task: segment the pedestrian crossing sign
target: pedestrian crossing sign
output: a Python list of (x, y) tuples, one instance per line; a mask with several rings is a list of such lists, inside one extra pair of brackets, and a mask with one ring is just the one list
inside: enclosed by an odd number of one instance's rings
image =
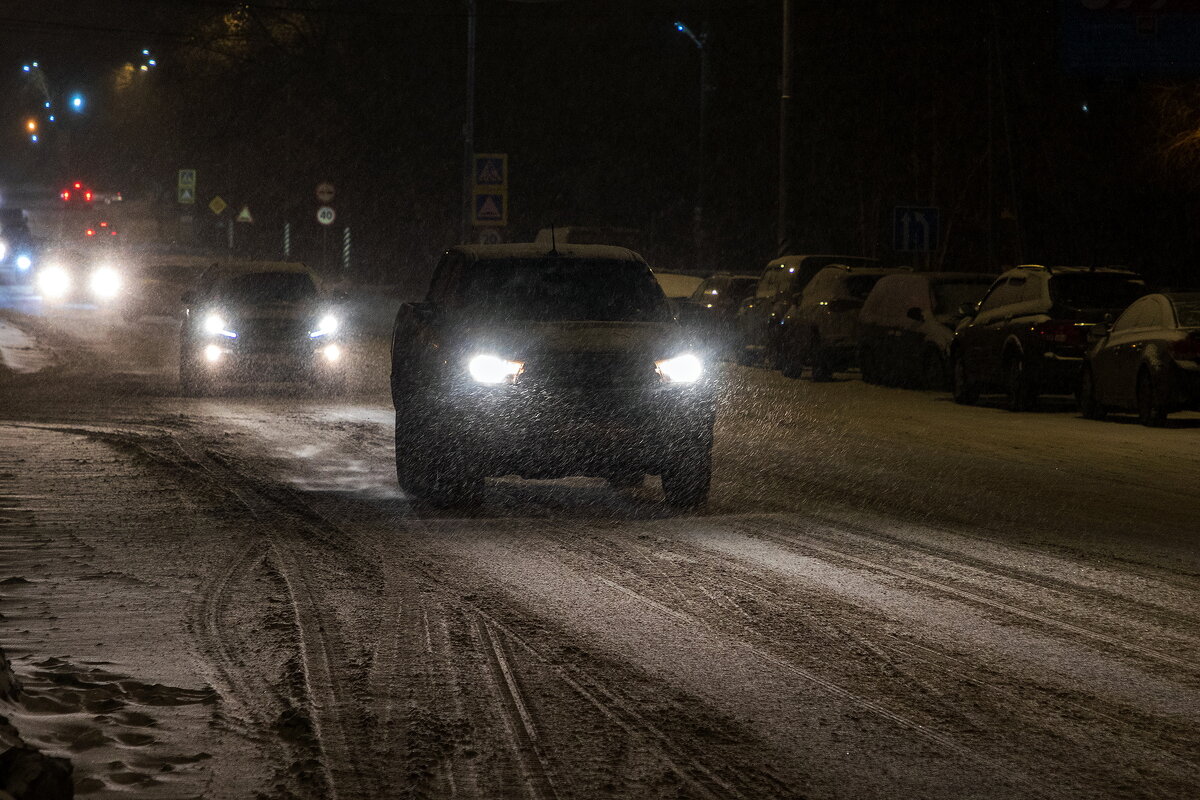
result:
[(507, 154), (483, 154), (477, 153), (474, 157), (474, 184), (477, 189), (488, 189), (502, 192), (507, 191), (508, 186), (507, 161)]
[(507, 226), (507, 193), (495, 192), (475, 192), (473, 199), (472, 214), (474, 226)]

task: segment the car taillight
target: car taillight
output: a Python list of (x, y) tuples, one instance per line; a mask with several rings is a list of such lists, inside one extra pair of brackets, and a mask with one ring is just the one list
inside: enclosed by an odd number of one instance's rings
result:
[(1033, 327), (1034, 334), (1050, 342), (1058, 344), (1065, 344), (1083, 347), (1087, 345), (1087, 332), (1092, 327), (1092, 323), (1083, 323), (1072, 321), (1046, 321)]
[(1195, 361), (1200, 360), (1200, 335), (1194, 332), (1185, 338), (1172, 343), (1170, 346), (1170, 350), (1175, 359), (1186, 360)]

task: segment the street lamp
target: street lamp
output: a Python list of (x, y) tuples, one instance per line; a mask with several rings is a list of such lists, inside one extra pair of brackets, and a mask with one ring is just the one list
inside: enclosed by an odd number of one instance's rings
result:
[(697, 184), (695, 202), (693, 213), (693, 232), (695, 255), (695, 262), (698, 266), (707, 267), (708, 261), (705, 243), (704, 210), (706, 191), (706, 114), (708, 90), (708, 61), (707, 34), (696, 35), (684, 22), (676, 21), (673, 26), (677, 31), (686, 35), (700, 52), (700, 78), (697, 165)]

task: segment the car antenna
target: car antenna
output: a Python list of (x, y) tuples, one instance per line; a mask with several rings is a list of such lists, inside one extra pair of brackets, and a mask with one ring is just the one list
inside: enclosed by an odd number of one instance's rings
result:
[(550, 226), (551, 234), (551, 248), (549, 254), (552, 255), (558, 255), (556, 244), (556, 235), (555, 226), (553, 221)]

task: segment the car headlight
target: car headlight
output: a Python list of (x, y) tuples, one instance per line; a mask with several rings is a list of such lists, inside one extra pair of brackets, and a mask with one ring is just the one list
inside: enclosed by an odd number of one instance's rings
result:
[(0, 240), (0, 262), (6, 257), (8, 249), (7, 243), (3, 240)]
[(70, 273), (62, 267), (57, 265), (51, 265), (39, 271), (37, 278), (37, 286), (43, 297), (53, 300), (60, 299), (66, 296), (70, 291), (72, 282)]
[(91, 291), (97, 298), (106, 300), (114, 298), (120, 293), (122, 286), (122, 277), (114, 268), (107, 266), (103, 266), (96, 269), (92, 274), (90, 282)]
[(331, 314), (327, 314), (318, 321), (316, 328), (309, 333), (310, 338), (318, 338), (336, 333), (340, 326), (340, 322), (338, 318)]
[(468, 370), (471, 376), (476, 382), (489, 385), (514, 382), (517, 377), (524, 369), (524, 362), (512, 361), (491, 355), (479, 355), (472, 358), (468, 363)]
[(26, 254), (21, 254), (17, 256), (16, 261), (17, 268), (22, 271), (28, 270), (32, 265), (32, 258)]
[(702, 377), (704, 371), (702, 361), (693, 354), (685, 354), (674, 358), (660, 360), (655, 362), (657, 372), (665, 382), (674, 383), (694, 383)]
[(205, 333), (224, 336), (228, 338), (236, 338), (237, 334), (229, 329), (228, 323), (220, 314), (214, 313), (210, 313), (205, 319), (203, 323), (203, 329)]

